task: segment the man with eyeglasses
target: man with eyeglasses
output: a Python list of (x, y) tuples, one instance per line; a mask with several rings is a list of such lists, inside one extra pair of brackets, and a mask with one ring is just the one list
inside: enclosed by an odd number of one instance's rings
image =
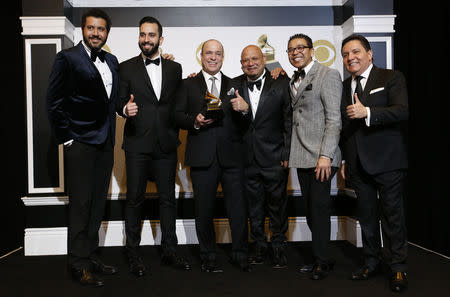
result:
[(307, 223), (312, 233), (312, 242), (313, 262), (300, 267), (300, 273), (311, 273), (311, 279), (318, 280), (325, 278), (333, 268), (335, 262), (330, 256), (329, 246), (330, 234), (330, 220), (332, 201), (330, 197), (331, 180), (340, 165), (341, 159), (339, 144), (341, 125), (340, 105), (342, 90), (342, 81), (338, 71), (322, 65), (317, 61), (313, 60), (314, 50), (311, 38), (303, 34), (295, 34), (289, 38), (287, 53), (290, 63), (297, 68), (290, 82), (291, 103), (293, 110), (292, 135), (289, 162), (289, 168), (296, 168), (303, 198), (305, 202)]
[[(230, 79), (220, 71), (223, 63), (224, 51), (222, 44), (216, 40), (212, 39), (204, 42), (201, 51), (202, 71), (184, 80), (177, 97), (176, 114), (175, 118), (179, 127), (188, 131), (185, 158), (185, 165), (190, 167), (190, 172), (195, 198), (195, 214), (196, 230), (200, 248), (201, 268), (202, 272), (215, 273), (224, 271), (218, 263), (217, 255), (216, 238), (213, 221), (215, 213), (216, 195), (219, 181), (223, 189), (225, 206), (229, 218), (232, 240), (231, 262), (240, 270), (246, 272), (250, 271), (247, 257), (248, 243), (248, 228), (246, 204), (243, 193), (243, 158), (245, 151), (243, 144), (243, 114), (233, 110), (231, 101), (226, 99), (228, 93), (233, 92), (230, 88)], [(214, 96), (222, 99), (221, 109), (223, 113), (213, 116), (208, 113), (205, 107), (206, 103), (205, 96), (207, 91)]]

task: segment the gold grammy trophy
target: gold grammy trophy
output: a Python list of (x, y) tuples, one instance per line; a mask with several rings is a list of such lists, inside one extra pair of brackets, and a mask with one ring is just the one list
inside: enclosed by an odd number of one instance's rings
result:
[(258, 43), (261, 50), (266, 58), (266, 68), (270, 71), (276, 68), (281, 68), (281, 66), (279, 62), (275, 59), (275, 48), (268, 43), (268, 38), (266, 34), (262, 34), (258, 39)]
[(206, 91), (204, 99), (205, 99), (206, 105), (206, 110), (205, 115), (204, 115), (206, 119), (213, 119), (215, 120), (219, 119), (223, 117), (223, 111), (221, 107), (222, 105), (222, 100), (219, 98), (210, 93), (210, 92)]

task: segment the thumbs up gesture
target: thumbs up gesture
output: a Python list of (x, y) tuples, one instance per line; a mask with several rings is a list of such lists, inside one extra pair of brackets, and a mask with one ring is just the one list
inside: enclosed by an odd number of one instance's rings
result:
[(136, 103), (134, 101), (134, 95), (132, 94), (130, 94), (130, 98), (128, 102), (125, 107), (125, 113), (128, 117), (132, 117), (136, 116), (138, 111), (138, 107)]
[(355, 103), (351, 105), (347, 106), (346, 110), (347, 114), (347, 116), (351, 119), (357, 119), (366, 118), (367, 116), (367, 110), (365, 106), (360, 102), (358, 96), (355, 91), (354, 100), (355, 98)]
[(247, 112), (249, 108), (249, 106), (245, 101), (240, 95), (238, 90), (236, 90), (235, 93), (236, 97), (231, 99), (230, 101), (234, 110), (238, 112)]

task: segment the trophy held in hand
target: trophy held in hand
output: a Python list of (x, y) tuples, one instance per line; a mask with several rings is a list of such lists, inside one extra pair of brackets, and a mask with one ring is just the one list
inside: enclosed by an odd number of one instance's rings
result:
[(218, 120), (222, 118), (223, 118), (222, 101), (221, 99), (215, 96), (211, 93), (207, 91), (206, 91), (204, 99), (205, 99), (206, 111), (204, 115), (206, 120), (207, 119), (211, 119)]

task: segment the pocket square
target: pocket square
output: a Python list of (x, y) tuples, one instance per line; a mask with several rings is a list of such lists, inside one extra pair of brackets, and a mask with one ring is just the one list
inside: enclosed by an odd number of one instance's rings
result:
[(233, 87), (227, 92), (227, 96), (228, 94), (230, 96), (235, 94), (235, 89)]
[(372, 89), (369, 94), (371, 94), (384, 90), (384, 87), (379, 87), (381, 88)]
[(312, 84), (311, 83), (307, 85), (305, 89), (306, 91), (311, 90), (312, 90)]

